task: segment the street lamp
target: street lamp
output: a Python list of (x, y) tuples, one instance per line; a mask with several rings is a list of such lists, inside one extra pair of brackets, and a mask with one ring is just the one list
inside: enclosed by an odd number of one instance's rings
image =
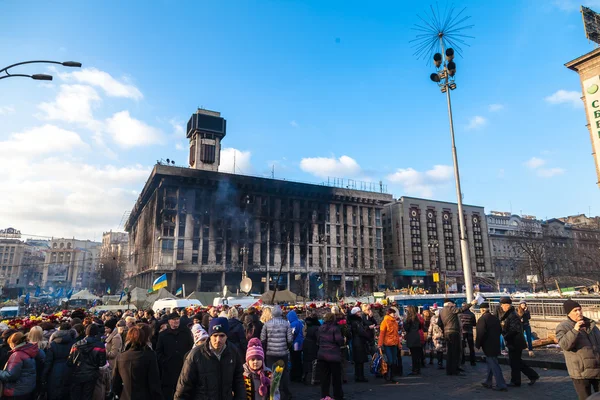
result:
[(436, 283), (438, 294), (440, 291), (440, 280), (441, 272), (439, 267), (437, 263), (437, 256), (438, 252), (439, 244), (438, 240), (430, 239), (428, 243), (428, 247), (430, 250), (430, 261), (432, 268), (432, 272), (438, 272), (438, 280)]
[(43, 60), (36, 60), (30, 61), (21, 62), (14, 64), (8, 66), (0, 70), (0, 74), (4, 73), (6, 75), (0, 76), (0, 80), (12, 77), (25, 77), (37, 80), (51, 81), (54, 78), (50, 75), (46, 74), (35, 74), (31, 75), (23, 74), (13, 74), (9, 73), (9, 69), (17, 66), (36, 63), (55, 64), (61, 65), (67, 67), (76, 67), (78, 68), (82, 66), (82, 64), (78, 62), (72, 61), (67, 61), (63, 62)]

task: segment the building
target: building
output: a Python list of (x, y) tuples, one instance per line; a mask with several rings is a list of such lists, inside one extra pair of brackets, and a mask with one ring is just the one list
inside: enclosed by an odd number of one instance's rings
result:
[[(410, 197), (402, 197), (398, 200), (385, 205), (383, 216), (385, 263), (388, 284), (396, 287), (419, 286), (427, 288), (443, 290), (444, 282), (454, 290), (460, 290), (464, 281), (462, 265), (457, 204)], [(487, 225), (483, 207), (471, 206), (463, 206), (466, 222), (470, 261), (475, 284), (493, 285), (494, 274), (491, 263)], [(434, 282), (434, 272), (441, 273), (441, 282)]]
[(38, 241), (35, 243), (25, 242), (21, 240), (21, 235), (20, 231), (12, 228), (0, 230), (0, 285), (4, 294), (16, 295), (19, 291), (36, 285), (40, 278), (39, 273), (44, 262), (43, 241)]
[(190, 141), (190, 169), (159, 164), (155, 166), (136, 203), (125, 226), (129, 235), (133, 274), (129, 284), (150, 288), (155, 278), (166, 272), (172, 292), (184, 284), (187, 291), (221, 291), (225, 285), (233, 292), (238, 288), (244, 271), (252, 279), (254, 292), (263, 292), (277, 284), (300, 294), (307, 293), (313, 297), (375, 290), (385, 279), (381, 218), (383, 205), (393, 200), (391, 195), (383, 193), (383, 186), (342, 180), (338, 187), (217, 172), (220, 155), (220, 140), (226, 135), (226, 123), (219, 113), (199, 109), (189, 121), (187, 136)]
[(101, 253), (100, 255), (102, 258), (110, 256), (114, 256), (120, 258), (127, 258), (128, 254), (128, 250), (129, 238), (127, 232), (115, 232), (111, 231), (103, 233), (102, 240)]
[(50, 247), (46, 252), (42, 280), (42, 286), (56, 288), (63, 287), (82, 288), (91, 287), (97, 283), (97, 278), (95, 274), (98, 269), (100, 257), (101, 243), (86, 240), (68, 239), (50, 239)]

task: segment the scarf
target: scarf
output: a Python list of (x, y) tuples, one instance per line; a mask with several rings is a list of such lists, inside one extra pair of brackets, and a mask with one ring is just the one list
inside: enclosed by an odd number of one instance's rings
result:
[(258, 392), (261, 397), (265, 397), (269, 392), (271, 382), (270, 375), (271, 377), (270, 371), (268, 372), (265, 371), (264, 367), (257, 371), (250, 369), (248, 365), (246, 365), (247, 369), (249, 373), (246, 379), (246, 389), (247, 393), (252, 392), (252, 382), (253, 376), (258, 376), (260, 383), (258, 390)]

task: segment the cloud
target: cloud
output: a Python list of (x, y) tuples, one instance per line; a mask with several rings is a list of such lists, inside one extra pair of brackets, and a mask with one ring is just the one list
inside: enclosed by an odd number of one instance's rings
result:
[(187, 149), (180, 143), (176, 143), (175, 146), (176, 150), (182, 151)]
[(525, 162), (525, 164), (528, 168), (532, 169), (536, 169), (546, 164), (546, 161), (543, 159), (535, 157), (532, 157), (532, 158)]
[(361, 174), (362, 170), (359, 164), (351, 157), (345, 155), (338, 158), (330, 157), (303, 158), (300, 163), (300, 167), (303, 171), (321, 178), (334, 177), (356, 177)]
[(87, 68), (69, 73), (58, 73), (58, 76), (65, 81), (75, 81), (80, 83), (99, 87), (110, 97), (116, 97), (129, 98), (135, 100), (139, 100), (143, 98), (141, 91), (133, 85), (126, 83), (120, 82), (106, 72), (93, 68)]
[(40, 118), (48, 120), (55, 120), (73, 123), (78, 123), (83, 124), (91, 128), (95, 128), (97, 124), (94, 119), (92, 108), (102, 101), (96, 90), (89, 86), (83, 85), (61, 85), (60, 90), (53, 102), (43, 102), (37, 106), (43, 113)]
[(487, 119), (481, 116), (475, 116), (470, 119), (468, 124), (466, 128), (468, 130), (472, 130), (480, 128), (486, 125), (487, 123)]
[(300, 125), (294, 120), (293, 119), (290, 123), (291, 126), (295, 128), (296, 128)]
[(545, 101), (551, 104), (570, 104), (574, 107), (582, 107), (584, 103), (580, 100), (582, 96), (580, 92), (574, 91), (569, 91), (561, 89), (549, 96), (545, 97)]
[(14, 133), (9, 136), (8, 140), (4, 141), (0, 141), (0, 156), (4, 158), (23, 156), (29, 158), (46, 154), (55, 153), (68, 153), (75, 150), (89, 149), (89, 145), (85, 144), (77, 133), (60, 128), (56, 126), (47, 124), (43, 126), (29, 129), (19, 133)]
[(7, 115), (14, 114), (15, 112), (15, 110), (13, 106), (0, 106), (0, 115)]
[(172, 119), (168, 121), (171, 125), (173, 129), (173, 136), (178, 139), (184, 138), (186, 137), (185, 133), (184, 123), (181, 122), (175, 119)]
[[(248, 174), (252, 172), (251, 157), (251, 151), (241, 151), (237, 149), (233, 148), (223, 148), (221, 151), (221, 156), (219, 168), (220, 172), (244, 174)], [(235, 172), (234, 169), (234, 162), (235, 164)]]
[(141, 121), (131, 117), (128, 110), (115, 113), (111, 118), (106, 119), (105, 128), (115, 142), (122, 148), (131, 148), (141, 146), (145, 146), (162, 143), (163, 139), (163, 135), (160, 130), (152, 127)]
[(453, 177), (453, 167), (446, 165), (435, 165), (432, 169), (422, 172), (416, 170), (412, 168), (399, 168), (394, 173), (387, 176), (388, 181), (395, 184), (401, 184), (404, 190), (407, 194), (428, 197), (432, 197), (435, 190), (450, 183)]
[(500, 104), (491, 104), (488, 106), (488, 110), (491, 112), (496, 112), (501, 110), (504, 109), (504, 105)]
[(533, 157), (524, 163), (528, 168), (534, 170), (537, 176), (544, 178), (550, 178), (555, 176), (565, 174), (565, 169), (556, 167), (546, 168), (542, 167), (548, 163), (544, 159)]

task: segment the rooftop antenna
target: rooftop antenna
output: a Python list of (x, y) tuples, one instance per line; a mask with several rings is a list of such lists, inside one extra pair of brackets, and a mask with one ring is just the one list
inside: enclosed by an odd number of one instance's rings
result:
[(275, 178), (275, 174), (274, 173), (275, 169), (275, 165), (274, 164), (272, 165), (271, 178), (273, 179)]
[(236, 171), (236, 151), (234, 148), (234, 155), (233, 168), (233, 172), (235, 175)]

